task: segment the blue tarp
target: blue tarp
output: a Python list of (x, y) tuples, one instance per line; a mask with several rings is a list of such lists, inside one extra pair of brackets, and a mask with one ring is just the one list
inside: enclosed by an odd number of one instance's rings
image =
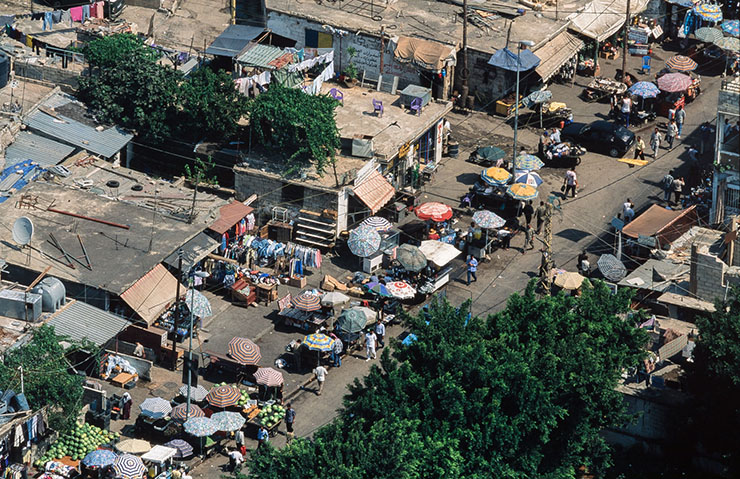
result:
[[(506, 48), (494, 52), (488, 62), (490, 65), (511, 71), (517, 71), (517, 54), (514, 53)], [(538, 66), (541, 60), (533, 53), (529, 50), (522, 50), (519, 55), (520, 59), (520, 67), (519, 71), (526, 71)]]
[[(37, 178), (45, 170), (31, 160), (27, 160), (5, 168), (0, 174), (0, 183), (3, 191), (0, 191), (0, 203), (3, 203), (10, 195), (11, 190), (19, 190), (29, 183)], [(3, 184), (11, 175), (15, 175), (19, 179), (11, 184)]]

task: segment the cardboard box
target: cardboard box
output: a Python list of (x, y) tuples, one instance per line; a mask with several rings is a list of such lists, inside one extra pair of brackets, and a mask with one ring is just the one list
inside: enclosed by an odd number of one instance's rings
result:
[(320, 283), (320, 288), (328, 292), (331, 292), (335, 290), (334, 284), (327, 281), (322, 281), (321, 285)]
[(306, 285), (306, 280), (305, 276), (301, 276), (303, 277), (293, 277), (289, 278), (288, 283), (291, 286), (300, 288), (304, 288)]

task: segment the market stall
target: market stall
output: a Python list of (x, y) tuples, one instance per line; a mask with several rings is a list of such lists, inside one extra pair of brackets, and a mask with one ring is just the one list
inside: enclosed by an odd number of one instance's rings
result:
[(451, 245), (438, 241), (428, 240), (421, 243), (420, 249), (431, 265), (430, 271), (424, 275), (424, 281), (419, 287), (419, 292), (423, 294), (431, 294), (435, 292), (450, 281), (450, 274), (452, 269), (449, 263), (455, 258), (461, 254), (461, 251)]
[(167, 479), (170, 477), (168, 473), (174, 468), (174, 459), (178, 451), (174, 448), (160, 445), (155, 445), (150, 451), (141, 456), (143, 462), (148, 471), (147, 477), (159, 479)]
[(585, 101), (590, 102), (600, 101), (604, 99), (607, 99), (615, 95), (622, 96), (627, 90), (627, 84), (603, 77), (599, 77), (593, 79), (587, 86), (583, 93), (583, 97)]

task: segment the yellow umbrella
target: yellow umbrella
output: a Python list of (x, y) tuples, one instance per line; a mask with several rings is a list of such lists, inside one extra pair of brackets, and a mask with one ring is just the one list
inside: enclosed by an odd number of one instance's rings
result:
[(513, 198), (519, 200), (528, 200), (533, 199), (537, 197), (538, 193), (536, 188), (530, 185), (523, 183), (515, 183), (508, 186), (507, 189), (507, 194)]
[(497, 182), (505, 182), (511, 177), (511, 173), (505, 169), (498, 167), (491, 167), (482, 171), (482, 175), (485, 179), (486, 177)]
[(559, 287), (563, 289), (570, 290), (574, 290), (579, 288), (583, 282), (585, 278), (578, 273), (574, 272), (563, 272), (555, 275), (554, 284)]

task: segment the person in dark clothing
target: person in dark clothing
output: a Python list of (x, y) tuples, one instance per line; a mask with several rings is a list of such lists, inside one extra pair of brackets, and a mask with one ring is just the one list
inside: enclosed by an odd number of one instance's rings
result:
[(132, 398), (128, 392), (123, 393), (124, 404), (123, 402), (122, 419), (125, 420), (130, 419), (130, 414), (133, 402)]
[(526, 228), (527, 227), (528, 228), (531, 223), (532, 218), (534, 214), (534, 208), (532, 205), (532, 201), (530, 200), (528, 201), (527, 201), (522, 211), (525, 217)]
[(540, 201), (540, 203), (536, 211), (536, 219), (537, 223), (536, 232), (538, 235), (541, 234), (542, 228), (546, 214), (546, 209), (544, 201)]

